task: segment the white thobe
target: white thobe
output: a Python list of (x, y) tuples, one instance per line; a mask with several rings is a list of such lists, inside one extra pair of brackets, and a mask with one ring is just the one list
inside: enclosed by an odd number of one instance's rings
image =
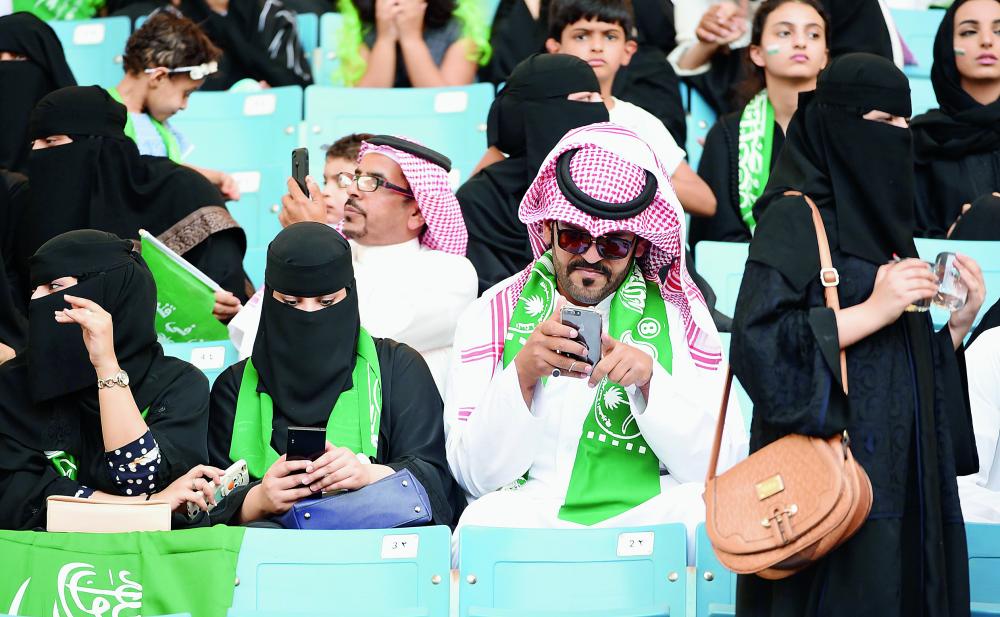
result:
[[(412, 346), (426, 361), (440, 392), (444, 394), (452, 341), (458, 317), (476, 296), (478, 281), (474, 266), (464, 257), (425, 248), (416, 238), (400, 244), (384, 246), (364, 246), (351, 242), (361, 324), (374, 337), (391, 339)], [(242, 359), (251, 356), (260, 316), (262, 291), (258, 291), (229, 324), (230, 336)]]
[[(465, 311), (457, 327), (445, 402), (446, 450), (451, 472), (472, 500), (458, 524), (512, 527), (572, 528), (581, 526), (558, 518), (570, 481), (584, 423), (595, 394), (586, 381), (568, 377), (550, 378), (536, 387), (530, 408), (523, 399), (514, 362), (502, 369), (502, 362), (494, 369), (491, 359), (473, 352), (488, 335), (492, 325), (490, 300), (516, 277), (509, 278), (488, 291)], [(682, 318), (674, 305), (666, 304), (672, 350), (672, 370), (670, 374), (654, 361), (648, 402), (635, 386), (626, 389), (640, 432), (661, 463), (661, 494), (595, 526), (609, 527), (684, 522), (689, 531), (689, 557), (693, 550), (693, 530), (704, 519), (705, 507), (701, 497), (722, 393), (724, 366), (717, 372), (696, 368), (688, 353)], [(747, 455), (748, 442), (736, 401), (732, 397), (720, 457), (720, 472)], [(602, 313), (606, 330), (610, 297), (595, 308)], [(516, 489), (499, 490), (526, 475), (527, 481)]]
[(983, 332), (965, 352), (973, 426), (980, 467), (978, 473), (958, 478), (959, 493), (964, 517), (967, 522), (993, 523), (1000, 522), (1000, 450), (997, 445), (1000, 438), (1000, 326)]

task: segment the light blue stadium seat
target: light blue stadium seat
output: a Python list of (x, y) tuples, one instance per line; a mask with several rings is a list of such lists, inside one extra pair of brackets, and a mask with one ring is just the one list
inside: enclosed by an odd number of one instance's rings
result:
[(338, 43), (343, 21), (342, 16), (338, 13), (324, 13), (319, 20), (319, 45), (313, 52), (313, 76), (315, 85), (334, 86), (341, 86), (344, 84), (335, 76), (339, 68)]
[[(731, 397), (735, 397), (739, 405), (745, 429), (748, 434), (750, 430), (753, 408), (753, 403), (748, 394), (739, 381), (734, 375)], [(719, 333), (722, 345), (723, 353), (727, 361), (730, 361), (730, 353), (731, 333)]]
[(459, 617), (651, 617), (668, 615), (683, 616), (686, 610), (686, 530), (682, 524), (630, 528), (542, 529), (507, 529), (465, 526), (460, 532), (460, 568)]
[(680, 87), (681, 97), (686, 109), (687, 140), (685, 146), (688, 163), (693, 169), (697, 170), (703, 148), (702, 143), (716, 120), (716, 113), (697, 91), (681, 82)]
[(266, 263), (266, 257), (267, 245), (248, 248), (243, 261), (244, 270), (256, 289), (264, 284), (264, 275)]
[[(920, 258), (930, 261), (934, 261), (940, 252), (953, 252), (967, 255), (976, 260), (982, 270), (986, 286), (986, 299), (975, 321), (976, 325), (988, 309), (1000, 299), (1000, 242), (994, 241), (965, 241), (934, 239), (923, 239), (917, 238), (915, 242)], [(932, 305), (931, 313), (935, 326), (940, 328), (948, 321), (950, 314), (943, 310), (938, 309)]]
[(492, 84), (482, 83), (468, 86), (444, 88), (408, 88), (392, 89), (340, 88), (324, 86), (309, 86), (305, 94), (305, 118), (312, 176), (321, 177), (326, 147), (344, 135), (359, 132), (394, 134), (413, 138), (449, 157), (453, 164), (452, 179), (455, 186), (467, 178), (487, 149), (485, 121), (494, 96)]
[(972, 617), (996, 616), (1000, 614), (1000, 524), (980, 524), (966, 523), (968, 549), (970, 584), (970, 595), (972, 606)]
[(696, 532), (695, 563), (696, 571), (695, 591), (696, 617), (731, 617), (735, 615), (736, 582), (737, 578), (735, 574), (727, 569), (718, 561), (707, 535), (704, 523), (698, 525)]
[(189, 343), (162, 343), (165, 355), (176, 357), (191, 363), (205, 374), (211, 385), (222, 371), (234, 364), (239, 360), (238, 352), (229, 340), (216, 341)]
[(749, 250), (749, 243), (731, 243), (708, 241), (701, 241), (695, 247), (695, 262), (697, 271), (709, 284), (717, 296), (716, 309), (728, 316), (733, 315)]
[(909, 78), (911, 91), (912, 116), (917, 116), (931, 109), (934, 109), (939, 107), (933, 87), (929, 77), (916, 77), (912, 76)]
[(308, 58), (318, 46), (318, 38), (319, 16), (312, 13), (302, 13), (297, 15), (297, 27), (299, 40)]
[(342, 615), (354, 617), (447, 617), (449, 612), (450, 582), (450, 533), (446, 526), (384, 530), (335, 531), (307, 531), (247, 528), (237, 564), (238, 584), (234, 592), (230, 615), (284, 615), (305, 614)]
[(932, 9), (922, 10), (892, 9), (891, 14), (898, 31), (907, 46), (913, 54), (918, 62), (916, 66), (909, 65), (903, 68), (908, 75), (929, 78), (933, 59), (933, 41), (945, 11)]
[(297, 86), (285, 86), (254, 92), (196, 92), (190, 96), (188, 108), (169, 120), (175, 128), (184, 134), (194, 147), (184, 162), (215, 168), (252, 168), (256, 166), (280, 163), (289, 171), (291, 150), (298, 146), (298, 127), (302, 117), (303, 90)]
[(55, 21), (49, 22), (62, 43), (67, 61), (79, 85), (99, 85), (103, 87), (109, 87), (117, 85), (124, 75), (122, 58), (127, 40), (131, 32), (131, 22), (126, 16), (74, 21)]
[(231, 212), (247, 233), (249, 247), (265, 246), (281, 228), (277, 218), (281, 196), (286, 193), (286, 182), (291, 170), (291, 151), (299, 145), (299, 127), (301, 120), (303, 92), (297, 85), (256, 92), (197, 92), (191, 95), (188, 109), (176, 115), (171, 122), (194, 146), (185, 162), (233, 174), (241, 188), (241, 201), (230, 204)]

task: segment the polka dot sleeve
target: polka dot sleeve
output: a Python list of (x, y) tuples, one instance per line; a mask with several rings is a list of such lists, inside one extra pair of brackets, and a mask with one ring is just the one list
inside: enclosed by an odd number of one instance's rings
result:
[(123, 495), (137, 495), (151, 493), (157, 491), (156, 480), (156, 471), (162, 463), (159, 448), (151, 433), (148, 429), (143, 436), (121, 448), (104, 454), (109, 477)]

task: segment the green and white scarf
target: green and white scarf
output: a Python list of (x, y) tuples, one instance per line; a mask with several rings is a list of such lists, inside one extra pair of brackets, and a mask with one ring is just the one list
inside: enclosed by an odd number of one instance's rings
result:
[(25, 11), (33, 13), (41, 19), (48, 21), (53, 20), (80, 20), (95, 17), (99, 9), (105, 4), (105, 0), (13, 0), (13, 12)]
[(739, 121), (738, 152), (738, 191), (740, 216), (752, 234), (756, 226), (752, 211), (754, 204), (764, 191), (769, 177), (773, 142), (774, 122), (774, 111), (764, 88), (744, 108)]
[[(328, 419), (326, 427), (326, 437), (331, 443), (371, 457), (376, 457), (382, 404), (381, 393), (381, 375), (377, 352), (373, 339), (362, 327), (359, 333), (355, 365), (352, 374), (352, 387), (340, 394)], [(271, 445), (273, 427), (273, 401), (267, 393), (257, 391), (259, 376), (250, 358), (246, 364), (238, 395), (230, 453), (231, 460), (246, 459), (250, 475), (260, 479), (280, 456)]]
[[(163, 142), (167, 158), (175, 163), (179, 164), (183, 163), (181, 150), (179, 142), (176, 136), (166, 126), (151, 115), (147, 114), (148, 118)], [(137, 143), (137, 132), (130, 112), (126, 112), (126, 123), (122, 131), (133, 141)], [(124, 105), (125, 103), (123, 98), (116, 87), (109, 87), (107, 90), (114, 100)]]
[[(559, 512), (560, 519), (590, 526), (616, 516), (660, 494), (659, 461), (643, 437), (635, 420), (626, 390), (605, 377), (595, 389), (595, 396), (581, 430), (580, 440), (565, 500)], [(609, 334), (619, 341), (645, 350), (669, 373), (672, 369), (672, 351), (665, 305), (657, 285), (644, 279), (634, 263), (630, 274), (613, 296), (609, 317)], [(551, 252), (547, 252), (535, 262), (513, 311), (507, 330), (503, 354), (503, 367), (508, 366), (524, 345), (529, 334), (554, 311), (557, 290)]]

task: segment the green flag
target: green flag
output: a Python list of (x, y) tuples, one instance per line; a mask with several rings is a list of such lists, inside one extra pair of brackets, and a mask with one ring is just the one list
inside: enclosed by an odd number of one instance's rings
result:
[(41, 19), (46, 20), (75, 20), (92, 18), (104, 4), (106, 0), (13, 0), (13, 12), (24, 11), (33, 13)]
[(245, 529), (240, 527), (215, 526), (210, 528), (160, 532), (102, 534), (17, 531), (0, 531), (0, 555), (4, 556), (4, 574), (0, 579), (0, 613), (34, 617), (91, 617), (96, 616), (135, 617), (189, 612), (194, 617), (224, 617), (232, 602), (237, 561)]
[(228, 329), (211, 314), (215, 302), (214, 291), (220, 289), (217, 284), (161, 242), (144, 230), (140, 230), (143, 257), (152, 272), (157, 288), (157, 307), (155, 325), (159, 340), (163, 342), (185, 342), (228, 340)]

